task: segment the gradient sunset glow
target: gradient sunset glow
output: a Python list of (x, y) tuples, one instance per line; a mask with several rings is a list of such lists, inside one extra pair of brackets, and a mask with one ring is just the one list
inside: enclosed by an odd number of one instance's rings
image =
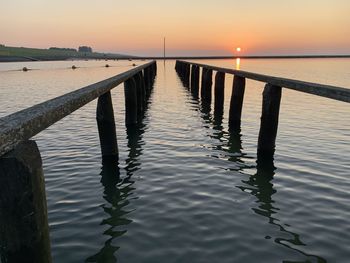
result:
[(210, 1), (206, 0), (198, 1), (179, 0), (173, 1), (150, 0), (146, 1), (136, 0), (121, 1), (109, 0), (77, 0), (73, 1), (63, 0), (56, 1), (32, 0), (2, 0), (0, 22), (0, 44), (12, 46), (21, 46), (47, 48), (51, 46), (74, 47), (81, 45), (88, 45), (99, 51), (144, 55), (161, 55), (163, 51), (163, 36), (167, 37), (167, 55), (232, 55), (237, 52), (236, 47), (242, 47), (241, 55), (322, 54), (350, 54), (350, 0), (317, 0), (300, 1), (255, 0), (242, 1), (224, 0)]

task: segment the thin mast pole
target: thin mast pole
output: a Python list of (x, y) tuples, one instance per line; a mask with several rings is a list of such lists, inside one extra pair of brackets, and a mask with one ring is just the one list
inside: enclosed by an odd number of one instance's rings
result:
[(165, 47), (165, 36), (164, 39), (164, 51), (163, 56), (164, 54), (164, 60), (166, 56)]

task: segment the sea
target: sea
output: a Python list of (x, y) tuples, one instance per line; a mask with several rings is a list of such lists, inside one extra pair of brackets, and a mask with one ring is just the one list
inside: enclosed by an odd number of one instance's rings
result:
[[(120, 85), (112, 90), (112, 94), (119, 149), (119, 161), (111, 175), (106, 177), (103, 168), (96, 121), (96, 100), (88, 104), (40, 133), (33, 138), (38, 144), (43, 162), (52, 254), (53, 262), (69, 263), (78, 262), (165, 262), (199, 262), (327, 262), (348, 263), (350, 259), (350, 107), (347, 103), (283, 88), (275, 155), (270, 167), (258, 167), (257, 162), (257, 146), (262, 104), (262, 93), (265, 83), (247, 80), (242, 115), (241, 132), (233, 134), (228, 131), (228, 116), (233, 79), (233, 75), (226, 75), (225, 88), (224, 115), (218, 120), (211, 111), (203, 110), (200, 98), (196, 98), (182, 83), (175, 70), (175, 60), (157, 60), (157, 74), (144, 118), (137, 128), (126, 130), (125, 122), (124, 86)], [(0, 63), (0, 117), (4, 116), (126, 71), (147, 61), (73, 61)], [(199, 63), (318, 83), (350, 88), (350, 58), (272, 59), (243, 59), (191, 60)], [(28, 71), (21, 71), (24, 66)]]

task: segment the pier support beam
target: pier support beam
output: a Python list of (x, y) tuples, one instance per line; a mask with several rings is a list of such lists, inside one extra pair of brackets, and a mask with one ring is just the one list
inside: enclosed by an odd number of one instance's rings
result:
[(245, 85), (246, 81), (245, 78), (238, 76), (234, 76), (234, 78), (232, 92), (230, 104), (229, 119), (229, 129), (232, 130), (240, 130), (241, 122), (241, 118), (243, 103), (245, 89)]
[(275, 145), (277, 133), (278, 125), (280, 104), (282, 91), (281, 87), (270, 84), (266, 84), (263, 93), (263, 100), (261, 122), (259, 135), (258, 146), (258, 158), (269, 158), (273, 156), (275, 151)]
[(190, 88), (193, 95), (198, 96), (199, 90), (199, 67), (196, 65), (192, 65), (191, 70), (191, 75)]
[(144, 79), (145, 88), (146, 94), (146, 98), (149, 98), (151, 91), (151, 74), (149, 66), (148, 68), (145, 68), (143, 73)]
[[(136, 125), (137, 123), (137, 92), (136, 83), (134, 79), (135, 78), (131, 78), (124, 82), (125, 106), (125, 122), (126, 126)], [(148, 77), (150, 77), (150, 72), (148, 69)]]
[(214, 111), (214, 115), (218, 116), (223, 114), (224, 106), (224, 99), (225, 79), (225, 73), (217, 71), (215, 78), (215, 92)]
[(109, 91), (99, 97), (98, 100), (96, 113), (96, 117), (99, 135), (102, 155), (102, 159), (118, 159), (118, 148), (115, 123), (114, 114), (111, 95), (110, 91)]
[(40, 263), (51, 262), (51, 258), (46, 198), (44, 177), (43, 173), (41, 156), (35, 141), (26, 141), (17, 145), (15, 149), (0, 158), (0, 254), (1, 262), (11, 263), (24, 262)]
[(184, 74), (184, 81), (185, 87), (190, 87), (190, 79), (191, 65), (189, 64), (185, 64), (184, 67), (185, 67)]
[(142, 114), (144, 110), (144, 101), (145, 101), (143, 96), (142, 83), (142, 77), (140, 74), (136, 74), (133, 78), (134, 78), (136, 84), (137, 96), (137, 111), (138, 117), (142, 116)]
[(211, 104), (212, 82), (212, 69), (203, 68), (202, 73), (202, 81), (201, 94), (202, 100), (205, 104), (209, 105)]
[(145, 81), (144, 76), (142, 71), (141, 70), (139, 74), (141, 82), (140, 85), (141, 85), (140, 89), (141, 88), (143, 103), (143, 109), (145, 110), (147, 102), (147, 95)]

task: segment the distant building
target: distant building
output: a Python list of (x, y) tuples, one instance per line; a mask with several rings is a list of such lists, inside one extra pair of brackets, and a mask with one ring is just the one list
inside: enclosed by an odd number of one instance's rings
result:
[(50, 47), (49, 50), (53, 50), (68, 51), (72, 51), (77, 52), (77, 50), (73, 48), (64, 48), (54, 47)]
[(5, 47), (5, 45), (1, 44), (0, 43), (0, 47)]
[(83, 52), (92, 53), (93, 52), (91, 47), (85, 46), (80, 46), (78, 50), (79, 52)]

